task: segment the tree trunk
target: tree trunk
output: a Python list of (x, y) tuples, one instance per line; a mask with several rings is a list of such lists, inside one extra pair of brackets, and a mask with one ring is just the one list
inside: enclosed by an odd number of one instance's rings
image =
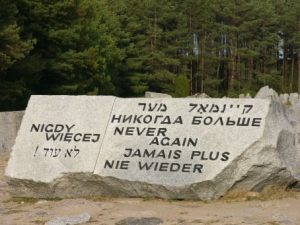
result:
[(284, 87), (283, 91), (286, 91), (287, 87), (287, 79), (288, 81), (287, 76), (287, 48), (285, 44), (284, 47), (284, 51), (283, 66), (283, 89)]
[(204, 35), (201, 35), (201, 49), (200, 66), (201, 79), (201, 83), (200, 90), (202, 94), (204, 91), (204, 81), (206, 78), (205, 73), (204, 75), (205, 71), (205, 54), (206, 38), (206, 32), (204, 32)]
[[(298, 45), (297, 54), (298, 68), (298, 92), (300, 95), (300, 48)], [(298, 31), (300, 32), (300, 17), (298, 20), (298, 29), (299, 27)]]
[(233, 41), (231, 38), (231, 44), (230, 61), (230, 65), (231, 63), (229, 74), (229, 82), (228, 80), (229, 84), (228, 87), (229, 91), (232, 91), (234, 87), (234, 83), (236, 74), (236, 55), (234, 47), (235, 45), (234, 46)]
[(241, 57), (239, 53), (237, 55), (237, 62), (236, 66), (237, 65), (236, 67), (238, 72), (237, 73), (238, 85), (239, 91), (240, 93), (241, 85), (241, 78), (242, 80), (241, 71)]
[[(190, 95), (193, 95), (194, 94), (193, 83), (193, 60), (191, 56), (190, 57)], [(191, 9), (189, 12), (189, 33), (191, 33), (192, 27), (192, 22), (191, 13)], [(193, 45), (188, 51), (190, 51), (192, 55), (192, 50)]]
[(154, 25), (154, 48), (156, 48), (157, 44), (157, 10), (155, 6), (155, 10)]
[(291, 71), (291, 75), (289, 83), (289, 92), (292, 93), (293, 91), (294, 74), (294, 67), (295, 61), (294, 52), (292, 52), (292, 60)]
[(298, 49), (297, 57), (298, 59), (297, 58), (298, 64), (298, 92), (300, 95), (300, 49)]
[(253, 75), (254, 60), (252, 56), (251, 55), (248, 61), (248, 79), (247, 77), (248, 81), (249, 82), (251, 83)]

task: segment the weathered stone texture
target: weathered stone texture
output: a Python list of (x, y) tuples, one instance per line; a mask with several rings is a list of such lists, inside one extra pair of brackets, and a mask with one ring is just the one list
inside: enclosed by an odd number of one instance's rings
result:
[(261, 88), (256, 95), (255, 98), (264, 98), (277, 99), (278, 97), (278, 93), (274, 90), (271, 88), (268, 87), (270, 86), (265, 86)]
[(146, 93), (145, 91), (145, 97), (148, 98), (172, 98), (172, 96), (164, 93), (160, 93), (147, 91)]
[(82, 214), (70, 216), (60, 217), (58, 217), (45, 223), (45, 225), (73, 225), (82, 224), (88, 222), (91, 218), (91, 216), (87, 213), (82, 213)]
[(10, 152), (13, 145), (14, 145), (17, 134), (24, 114), (24, 111), (13, 111), (11, 112), (0, 112), (0, 152)]
[(51, 182), (55, 179), (63, 176), (63, 173), (80, 172), (93, 172), (94, 168), (104, 136), (107, 124), (115, 97), (73, 96), (33, 96), (30, 100), (15, 144), (12, 151), (6, 171), (7, 176), (27, 180), (32, 180), (38, 182)]
[[(118, 196), (127, 197), (156, 197), (178, 199), (215, 199), (233, 190), (259, 191), (268, 186), (288, 187), (297, 183), (300, 179), (300, 105), (298, 101), (291, 105), (282, 104), (281, 99), (269, 88), (266, 93), (258, 96), (268, 99), (198, 99), (194, 98), (176, 99), (154, 98), (124, 99), (111, 97), (39, 96), (32, 97), (29, 104), (14, 148), (6, 171), (13, 195), (47, 198), (62, 197)], [(74, 140), (68, 141), (46, 141), (47, 133), (101, 134), (101, 138), (95, 143)], [(65, 155), (53, 157), (54, 153), (46, 152), (45, 149), (52, 148), (70, 149), (74, 145), (80, 152), (78, 158)], [(31, 126), (34, 124), (54, 124), (46, 129), (55, 129), (57, 124), (63, 124), (66, 130), (58, 132), (37, 130)], [(36, 146), (40, 146), (36, 155)]]

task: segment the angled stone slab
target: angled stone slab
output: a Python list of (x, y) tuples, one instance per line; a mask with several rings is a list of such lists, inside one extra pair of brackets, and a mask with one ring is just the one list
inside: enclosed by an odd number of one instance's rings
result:
[(115, 97), (105, 96), (98, 97), (94, 96), (32, 96), (30, 100), (17, 137), (6, 171), (6, 175), (11, 179), (21, 180), (31, 182), (50, 183), (61, 177), (66, 173), (92, 173), (94, 169), (95, 165), (103, 139), (109, 117), (111, 112)]
[(0, 112), (0, 153), (3, 152), (11, 152), (11, 149), (13, 145), (14, 145), (18, 130), (21, 124), (22, 118), (24, 114), (24, 111), (14, 111), (12, 112)]
[[(215, 179), (229, 165), (247, 149), (256, 143), (263, 137), (266, 119), (270, 105), (270, 100), (256, 99), (116, 99), (94, 173), (107, 179), (111, 178), (133, 182), (138, 182), (147, 184), (160, 185), (165, 187), (178, 188)], [(138, 187), (132, 188), (131, 193), (138, 193), (147, 192), (141, 183)], [(121, 190), (126, 185), (119, 185), (120, 192), (131, 192), (129, 187), (127, 191)]]
[(268, 99), (194, 99), (190, 98), (180, 99), (121, 99), (112, 97), (34, 96), (30, 101), (14, 148), (6, 172), (15, 196), (38, 197), (46, 198), (59, 197), (126, 196), (153, 197), (189, 199), (212, 199), (217, 198), (232, 190), (259, 191), (268, 186), (286, 187), (299, 182), (299, 126), (297, 114), (289, 111), (281, 103)]

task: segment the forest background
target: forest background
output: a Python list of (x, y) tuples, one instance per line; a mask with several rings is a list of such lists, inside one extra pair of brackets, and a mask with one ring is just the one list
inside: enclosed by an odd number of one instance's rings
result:
[(0, 111), (24, 109), (31, 94), (50, 95), (114, 95), (124, 97), (142, 96), (146, 90), (167, 93), (175, 97), (182, 97), (204, 92), (213, 97), (220, 97), (224, 96), (235, 97), (242, 93), (254, 94), (261, 86), (268, 85), (280, 93), (300, 92), (300, 0), (0, 0)]

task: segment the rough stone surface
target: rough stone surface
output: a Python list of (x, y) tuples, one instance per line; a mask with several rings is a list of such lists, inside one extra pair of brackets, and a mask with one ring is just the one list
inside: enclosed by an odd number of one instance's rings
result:
[(245, 94), (241, 94), (240, 93), (239, 98), (252, 98), (250, 94), (248, 92), (245, 96)]
[(45, 223), (45, 225), (71, 225), (82, 224), (88, 222), (91, 218), (91, 216), (87, 213), (82, 213), (82, 214), (71, 216), (62, 217), (58, 217)]
[[(182, 187), (186, 185), (212, 180), (220, 173), (237, 157), (262, 137), (270, 100), (250, 100), (233, 99), (227, 100), (213, 99), (166, 99), (162, 100), (116, 99), (110, 121), (95, 170), (95, 174), (107, 177), (113, 177), (125, 180), (175, 187)], [(118, 161), (129, 161), (127, 169), (110, 169), (107, 164)], [(229, 125), (228, 118), (235, 122), (244, 115), (250, 121), (248, 126)], [(134, 114), (140, 116), (141, 123), (133, 121), (123, 122), (124, 116), (129, 117)], [(126, 135), (127, 127), (133, 127), (130, 131), (130, 135)], [(148, 109), (156, 104), (157, 108), (153, 111)], [(257, 126), (252, 118), (258, 118)], [(147, 158), (146, 154), (150, 152), (154, 153)], [(146, 166), (152, 167), (147, 171)], [(136, 134), (143, 131), (141, 135)], [(205, 106), (205, 109), (200, 106)]]
[(122, 220), (116, 223), (116, 225), (156, 225), (161, 224), (164, 222), (161, 219), (153, 217), (147, 218), (141, 218), (129, 217), (127, 218)]
[(255, 98), (263, 98), (263, 99), (265, 98), (274, 99), (278, 98), (278, 93), (274, 90), (271, 88), (268, 87), (270, 86), (265, 86), (261, 88), (256, 95)]
[(172, 98), (172, 96), (164, 93), (160, 93), (152, 92), (147, 91), (146, 93), (145, 91), (145, 97), (148, 98)]
[[(215, 199), (232, 190), (259, 191), (268, 186), (288, 187), (297, 183), (300, 179), (300, 104), (296, 104), (291, 107), (286, 106), (276, 99), (194, 99), (190, 98), (180, 99), (115, 99), (99, 97), (89, 100), (70, 99), (56, 96), (57, 99), (46, 103), (39, 112), (38, 102), (30, 102), (6, 173), (14, 195), (46, 198), (59, 197), (119, 196), (126, 197), (156, 197), (178, 199)], [(77, 149), (85, 148), (85, 153), (81, 161), (69, 161), (65, 158), (46, 160), (45, 154), (34, 156), (36, 143), (45, 143), (45, 133), (30, 132), (32, 123), (50, 123), (55, 124), (59, 123), (75, 125), (74, 132), (102, 133), (101, 140), (96, 144), (98, 149), (94, 151), (91, 144), (86, 150), (88, 143), (81, 145), (76, 143)], [(53, 147), (59, 146), (60, 142), (54, 142)], [(82, 129), (75, 130), (82, 123)], [(45, 116), (44, 112), (52, 112)], [(68, 108), (64, 107), (68, 101)], [(63, 110), (64, 116), (60, 116)]]
[(298, 93), (290, 93), (289, 98), (290, 103), (294, 105), (295, 104), (299, 102), (299, 97)]
[(286, 220), (281, 220), (277, 222), (281, 225), (294, 225), (294, 224), (291, 220), (285, 219)]
[(286, 94), (280, 94), (279, 97), (280, 101), (284, 104), (287, 104), (289, 101), (289, 94), (285, 93)]
[(48, 183), (52, 181), (56, 178), (62, 177), (63, 173), (80, 172), (88, 172), (92, 173), (98, 156), (111, 110), (115, 97), (75, 96), (32, 96), (29, 103), (15, 144), (6, 169), (6, 176), (17, 179), (32, 180), (36, 182), (41, 182)]
[(205, 93), (197, 93), (191, 96), (188, 97), (190, 98), (210, 98), (210, 96)]
[[(230, 161), (218, 164), (210, 163), (200, 158), (198, 162), (205, 164), (208, 169), (199, 176), (194, 174), (176, 175), (168, 173), (147, 173), (143, 174), (138, 170), (127, 171), (130, 175), (123, 171), (112, 171), (100, 169), (103, 168), (103, 161), (99, 161), (95, 173), (101, 174), (110, 177), (125, 177), (124, 181), (115, 179), (109, 181), (117, 192), (117, 186), (122, 186), (121, 191), (122, 195), (135, 196), (156, 196), (166, 198), (209, 199), (217, 198), (232, 190), (240, 190), (259, 191), (268, 186), (278, 186), (285, 187), (291, 185), (299, 180), (299, 152), (296, 147), (293, 135), (294, 131), (286, 116), (286, 109), (280, 104), (274, 101), (268, 110), (268, 116), (265, 115), (263, 105), (267, 108), (269, 104), (265, 102), (262, 106), (256, 102), (254, 105), (262, 111), (253, 111), (253, 115), (260, 116), (266, 119), (261, 134), (260, 131), (242, 130), (246, 127), (238, 127), (230, 130), (226, 129), (223, 131), (219, 128), (215, 130), (209, 136), (209, 129), (205, 127), (204, 137), (201, 130), (197, 133), (202, 141), (198, 149), (203, 151), (216, 150), (222, 151), (224, 149), (232, 153)], [(110, 159), (122, 159), (122, 148), (114, 148), (112, 143), (109, 148), (117, 154), (110, 154)], [(188, 134), (193, 134), (196, 132), (188, 128), (177, 128), (177, 132)], [(100, 155), (104, 160), (108, 155), (104, 147)], [(136, 140), (131, 140), (127, 139), (128, 143), (135, 147)], [(184, 148), (184, 153), (192, 151), (188, 148)], [(138, 179), (141, 183), (131, 181)], [(111, 133), (109, 125), (107, 133)], [(237, 142), (244, 143), (241, 147)], [(229, 98), (226, 102), (230, 105)], [(249, 142), (246, 143), (246, 136)], [(216, 145), (210, 146), (213, 142)], [(234, 148), (230, 151), (230, 146)], [(244, 101), (244, 104), (250, 103)], [(145, 149), (146, 146), (139, 149)], [(161, 149), (160, 145), (157, 149)], [(179, 187), (183, 184), (187, 185)], [(178, 133), (178, 136), (183, 136)]]
[(19, 130), (24, 113), (24, 111), (15, 111), (11, 112), (0, 112), (0, 152), (10, 152), (13, 145), (14, 145), (18, 130)]

